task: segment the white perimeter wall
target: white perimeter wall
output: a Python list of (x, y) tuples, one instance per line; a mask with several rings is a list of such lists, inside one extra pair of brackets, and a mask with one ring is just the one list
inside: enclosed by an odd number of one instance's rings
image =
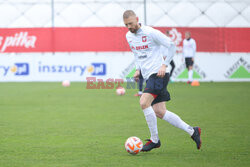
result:
[[(126, 77), (135, 67), (133, 63), (134, 59), (133, 55), (129, 52), (104, 52), (94, 53), (88, 52), (90, 53), (57, 53), (53, 55), (49, 53), (47, 54), (31, 53), (14, 55), (8, 54), (3, 54), (0, 58), (0, 82), (19, 81), (60, 81), (64, 80), (77, 81), (86, 81), (86, 77), (94, 77), (105, 80), (109, 78), (120, 79), (120, 78), (125, 79)], [(194, 70), (196, 74), (196, 79), (200, 81), (250, 81), (250, 53), (235, 53), (231, 54), (219, 53), (197, 53), (195, 60)], [(183, 59), (181, 55), (176, 55), (174, 59), (176, 66), (172, 79), (176, 81), (187, 81), (186, 71)]]

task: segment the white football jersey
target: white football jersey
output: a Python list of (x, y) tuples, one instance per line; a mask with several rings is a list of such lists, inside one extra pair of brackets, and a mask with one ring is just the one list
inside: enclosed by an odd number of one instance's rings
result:
[[(148, 79), (149, 76), (154, 73), (158, 73), (158, 72), (163, 63), (164, 64), (168, 65), (172, 59), (174, 55), (168, 54), (165, 61), (163, 60), (162, 49), (161, 51), (161, 46), (163, 46), (170, 49), (171, 50), (175, 49), (175, 46), (171, 39), (162, 33), (160, 31), (148, 26), (142, 26), (138, 29), (136, 33), (131, 33), (129, 30), (126, 35), (127, 40), (131, 49), (134, 54), (135, 58), (136, 69), (140, 69), (143, 77), (144, 79)], [(172, 51), (169, 52), (172, 53)]]
[(195, 56), (196, 48), (196, 43), (194, 39), (192, 37), (190, 40), (184, 39), (183, 42), (183, 55), (185, 58), (187, 57), (191, 58), (189, 57), (193, 57)]
[[(176, 48), (173, 50), (172, 51), (174, 53), (170, 53), (171, 51), (170, 49), (163, 46), (161, 46), (161, 53), (164, 59), (165, 58), (169, 56), (169, 54), (171, 54), (175, 55), (176, 49)], [(169, 73), (170, 71), (169, 65), (166, 69), (166, 72)]]

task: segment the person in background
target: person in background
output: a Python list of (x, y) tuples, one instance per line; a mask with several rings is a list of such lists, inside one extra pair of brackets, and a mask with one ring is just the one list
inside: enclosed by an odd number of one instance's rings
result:
[(187, 82), (188, 84), (192, 83), (193, 79), (193, 66), (194, 60), (196, 49), (196, 43), (194, 39), (192, 37), (191, 39), (191, 34), (188, 30), (186, 33), (185, 31), (185, 39), (183, 41), (183, 55), (185, 59), (186, 68), (188, 69), (188, 82)]

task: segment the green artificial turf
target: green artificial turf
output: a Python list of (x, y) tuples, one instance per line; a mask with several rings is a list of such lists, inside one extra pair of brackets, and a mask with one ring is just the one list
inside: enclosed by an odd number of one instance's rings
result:
[(52, 167), (113, 166), (140, 166), (145, 167), (150, 166), (189, 167), (245, 167), (250, 165), (249, 147), (250, 133), (250, 83), (202, 83), (198, 88), (182, 83), (171, 83), (168, 87), (171, 94), (171, 101), (167, 103), (167, 109), (179, 115), (186, 122), (192, 126), (200, 126), (202, 130), (202, 150), (197, 150), (195, 144), (187, 133), (174, 127), (162, 120), (158, 119), (159, 136), (162, 143), (161, 148), (134, 156), (127, 153), (124, 148), (124, 143), (129, 136), (137, 136), (143, 140), (150, 137), (149, 131), (142, 111), (139, 105), (139, 98), (132, 95), (138, 91), (134, 89), (126, 89), (125, 96), (117, 96), (114, 89), (86, 89), (86, 83), (72, 83), (70, 87), (62, 87), (60, 83), (0, 83), (0, 167)]

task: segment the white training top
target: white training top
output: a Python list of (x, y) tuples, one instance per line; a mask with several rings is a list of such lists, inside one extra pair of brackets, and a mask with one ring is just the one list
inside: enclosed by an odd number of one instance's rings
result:
[(140, 69), (143, 77), (144, 79), (148, 79), (149, 76), (154, 73), (158, 73), (159, 70), (162, 65), (162, 64), (166, 64), (168, 66), (174, 55), (172, 54), (168, 54), (164, 62), (163, 57), (161, 49), (161, 45), (168, 48), (170, 50), (169, 53), (173, 53), (175, 46), (171, 39), (162, 33), (160, 31), (148, 26), (141, 26), (140, 30), (139, 28), (136, 33), (131, 33), (129, 30), (126, 35), (127, 40), (131, 49), (134, 54), (135, 58), (136, 69)]
[(190, 40), (184, 39), (183, 42), (183, 55), (185, 58), (187, 57), (191, 58), (189, 57), (193, 57), (195, 56), (196, 48), (196, 43), (194, 39), (192, 37)]
[[(171, 52), (170, 49), (167, 48), (163, 46), (161, 46), (161, 53), (163, 57), (164, 58), (165, 58), (170, 54), (172, 54), (174, 56), (176, 51), (176, 47), (173, 51), (172, 49), (173, 53), (169, 53)], [(166, 69), (166, 72), (169, 73), (170, 71), (169, 65)]]

